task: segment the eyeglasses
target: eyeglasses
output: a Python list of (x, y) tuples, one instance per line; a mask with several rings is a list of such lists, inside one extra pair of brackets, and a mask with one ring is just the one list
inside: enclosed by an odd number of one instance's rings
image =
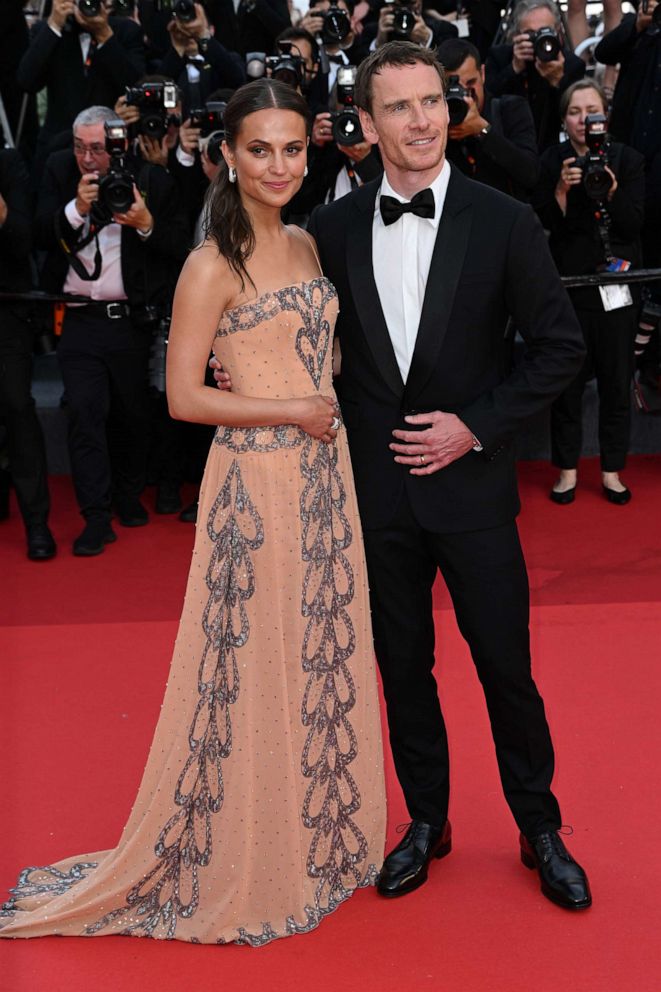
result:
[(73, 145), (74, 153), (77, 155), (82, 155), (88, 152), (94, 157), (98, 157), (104, 154), (106, 151), (105, 145), (100, 143), (95, 143), (90, 145), (86, 145), (80, 141), (74, 140)]

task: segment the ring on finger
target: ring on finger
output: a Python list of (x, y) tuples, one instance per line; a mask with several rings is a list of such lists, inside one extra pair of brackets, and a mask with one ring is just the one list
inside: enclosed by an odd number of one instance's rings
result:
[(423, 465), (425, 464), (425, 457), (422, 453), (419, 457), (420, 464)]
[(331, 423), (331, 429), (336, 431), (339, 430), (340, 424), (340, 419), (338, 416), (334, 416)]

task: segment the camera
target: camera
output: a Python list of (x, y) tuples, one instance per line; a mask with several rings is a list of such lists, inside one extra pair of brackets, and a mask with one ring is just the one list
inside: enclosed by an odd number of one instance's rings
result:
[(191, 122), (194, 114), (196, 123), (192, 126), (200, 126), (201, 132), (198, 148), (201, 154), (204, 150), (211, 162), (217, 166), (222, 159), (221, 146), (225, 136), (223, 118), (227, 102), (221, 101), (209, 101), (204, 109), (191, 111)]
[(78, 0), (77, 6), (81, 14), (85, 17), (90, 18), (98, 16), (101, 10), (102, 0)]
[(585, 140), (588, 150), (586, 154), (576, 159), (575, 166), (582, 169), (583, 175), (583, 186), (588, 198), (595, 200), (601, 200), (607, 195), (612, 183), (612, 177), (606, 170), (608, 159), (609, 136), (607, 130), (607, 118), (602, 114), (586, 115), (585, 124)]
[(337, 99), (342, 108), (341, 110), (331, 114), (333, 140), (337, 143), (344, 146), (351, 146), (362, 142), (364, 138), (357, 109), (354, 104), (354, 96), (355, 82), (357, 70), (355, 66), (342, 66), (338, 68), (336, 83), (337, 91)]
[(154, 10), (157, 12), (164, 12), (172, 14), (178, 20), (183, 23), (189, 23), (195, 20), (196, 14), (194, 0), (154, 0)]
[(110, 11), (110, 14), (115, 17), (132, 17), (135, 11), (135, 0), (112, 0)]
[(543, 27), (536, 31), (528, 31), (527, 33), (533, 45), (535, 58), (542, 62), (548, 62), (555, 61), (558, 57), (562, 48), (559, 36), (554, 29), (547, 27)]
[(385, 0), (385, 5), (393, 7), (393, 27), (390, 34), (391, 39), (406, 40), (410, 39), (415, 23), (415, 14), (411, 8), (414, 0)]
[(301, 55), (297, 55), (292, 52), (292, 42), (283, 41), (279, 43), (280, 52), (270, 57), (260, 52), (250, 52), (246, 54), (246, 73), (249, 79), (255, 79), (267, 76), (285, 83), (295, 88), (302, 87), (305, 79), (305, 61)]
[(472, 96), (471, 91), (462, 86), (457, 75), (452, 75), (448, 77), (446, 92), (445, 95), (448, 108), (450, 127), (455, 126), (463, 122), (468, 113), (469, 107), (465, 99)]
[[(652, 13), (652, 24), (661, 29), (661, 5), (658, 2)], [(649, 15), (649, 0), (642, 0), (642, 14)]]
[[(324, 12), (318, 10), (320, 17), (323, 12), (323, 23), (320, 35), (321, 44), (334, 46), (339, 44), (346, 39), (351, 32), (351, 26), (349, 14), (345, 10), (334, 4), (333, 4)], [(315, 13), (314, 8), (309, 13)]]
[(158, 140), (162, 139), (171, 123), (179, 123), (179, 118), (172, 113), (177, 103), (177, 86), (173, 83), (154, 82), (126, 88), (126, 106), (137, 106), (140, 116), (137, 126), (137, 133)]
[(120, 118), (104, 122), (106, 152), (110, 155), (110, 163), (107, 173), (99, 180), (98, 199), (95, 206), (93, 220), (109, 223), (114, 213), (123, 213), (129, 210), (134, 201), (134, 194), (133, 190), (134, 180), (132, 175), (125, 166), (124, 159), (126, 152), (128, 133), (127, 126)]

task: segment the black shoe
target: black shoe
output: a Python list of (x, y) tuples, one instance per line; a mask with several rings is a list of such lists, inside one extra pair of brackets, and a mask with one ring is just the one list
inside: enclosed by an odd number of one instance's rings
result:
[(107, 521), (88, 521), (82, 533), (73, 541), (73, 555), (88, 557), (100, 554), (105, 550), (105, 545), (116, 541), (116, 535)]
[(562, 907), (576, 910), (588, 908), (592, 903), (589, 884), (585, 871), (573, 858), (556, 832), (548, 832), (531, 839), (520, 834), (521, 861), (529, 869), (537, 869), (541, 880), (541, 891), (551, 901)]
[(195, 500), (181, 511), (179, 515), (180, 521), (187, 523), (196, 523), (197, 520), (198, 504), (197, 500)]
[(137, 497), (119, 499), (115, 505), (115, 511), (121, 525), (125, 527), (137, 527), (146, 525), (148, 522), (148, 512)]
[(157, 488), (155, 506), (155, 512), (158, 514), (174, 514), (179, 512), (182, 508), (182, 503), (179, 488), (177, 485), (170, 483), (161, 483)]
[(553, 489), (549, 492), (549, 498), (555, 503), (559, 505), (567, 505), (573, 503), (575, 499), (576, 489), (576, 485), (570, 489), (565, 490), (560, 492)]
[(432, 858), (440, 859), (450, 853), (452, 845), (450, 824), (448, 820), (443, 827), (436, 827), (421, 821), (414, 820), (400, 843), (386, 858), (377, 883), (377, 892), (386, 897), (397, 897), (415, 890), (427, 880), (429, 864)]
[(55, 541), (51, 532), (46, 523), (26, 525), (27, 549), (27, 555), (30, 560), (48, 560), (55, 556), (57, 549)]
[(622, 492), (613, 490), (604, 485), (602, 485), (603, 492), (607, 500), (611, 503), (617, 505), (625, 505), (631, 500), (632, 496), (631, 492), (626, 486)]

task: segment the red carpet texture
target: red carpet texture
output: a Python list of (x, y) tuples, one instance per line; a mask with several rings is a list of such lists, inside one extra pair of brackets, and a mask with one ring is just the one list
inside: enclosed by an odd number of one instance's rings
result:
[[(601, 497), (598, 463), (586, 461), (576, 504), (557, 508), (546, 496), (554, 475), (547, 465), (526, 462), (519, 467), (524, 508), (519, 520), (531, 578), (534, 672), (545, 699), (557, 753), (556, 791), (573, 832), (567, 844), (590, 873), (595, 902), (592, 910), (574, 916), (550, 904), (539, 894), (537, 876), (518, 861), (516, 829), (502, 798), (482, 694), (442, 586), (437, 588), (438, 678), (452, 746), (454, 851), (432, 867), (428, 884), (406, 898), (386, 902), (372, 890), (360, 892), (311, 934), (275, 942), (263, 949), (197, 946), (125, 938), (0, 941), (0, 990), (10, 992), (202, 992), (219, 989), (328, 992), (657, 992), (661, 987), (661, 872), (659, 774), (661, 659), (661, 458), (637, 457), (625, 475), (635, 497), (628, 507), (612, 507)], [(0, 717), (2, 722), (0, 900), (22, 867), (114, 845), (130, 809), (160, 706), (188, 567), (193, 528), (172, 517), (152, 517), (150, 526), (135, 530), (117, 528), (119, 540), (97, 559), (74, 559), (69, 546), (81, 527), (68, 478), (54, 478), (52, 525), (61, 549), (54, 562), (28, 563), (18, 511), (0, 526)], [(390, 843), (407, 816), (388, 755)]]

